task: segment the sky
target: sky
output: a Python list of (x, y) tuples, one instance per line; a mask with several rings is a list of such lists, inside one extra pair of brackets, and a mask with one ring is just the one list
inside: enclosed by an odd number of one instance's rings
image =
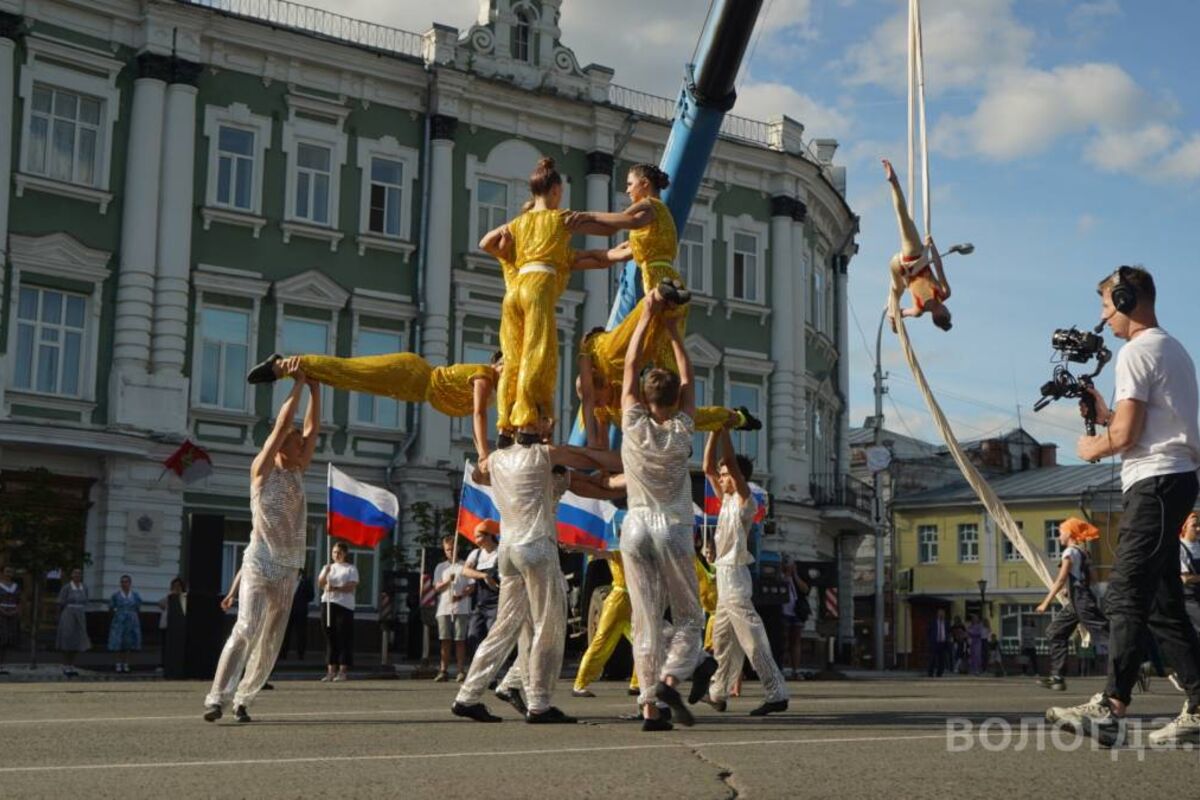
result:
[[(959, 439), (976, 439), (1022, 425), (1040, 440), (1060, 444), (1060, 462), (1078, 463), (1073, 450), (1083, 427), (1073, 401), (1060, 401), (1034, 415), (1039, 386), (1052, 374), (1050, 337), (1056, 327), (1092, 326), (1100, 316), (1095, 284), (1119, 264), (1142, 264), (1159, 284), (1159, 322), (1194, 354), (1200, 354), (1200, 331), (1193, 325), (1200, 284), (1200, 83), (1195, 81), (1194, 31), (1200, 30), (1200, 4), (1186, 0), (922, 0), (932, 191), (932, 232), (943, 249), (956, 242), (973, 242), (975, 254), (947, 258), (954, 329), (944, 334), (924, 318), (909, 327), (919, 359)], [(904, 177), (907, 132), (905, 68), (907, 3), (902, 0), (767, 0), (740, 77), (735, 114), (761, 119), (783, 113), (805, 124), (805, 137), (839, 139), (836, 162), (848, 168), (848, 203), (863, 218), (859, 252), (849, 267), (850, 423), (857, 427), (873, 410), (874, 337), (888, 288), (887, 262), (899, 244), (879, 157), (891, 157)], [(692, 53), (709, 4), (700, 0), (564, 0), (561, 17), (562, 43), (574, 50), (581, 64), (600, 63), (616, 69), (615, 83), (671, 97), (677, 93), (683, 64)], [(421, 32), (434, 21), (467, 30), (479, 15), (477, 0), (305, 0), (343, 14)], [(885, 331), (882, 358), (889, 391), (883, 406), (886, 428), (933, 441), (938, 437), (893, 335)], [(1112, 396), (1111, 364), (1096, 381), (1103, 394)], [(1121, 343), (1106, 336), (1115, 353)]]

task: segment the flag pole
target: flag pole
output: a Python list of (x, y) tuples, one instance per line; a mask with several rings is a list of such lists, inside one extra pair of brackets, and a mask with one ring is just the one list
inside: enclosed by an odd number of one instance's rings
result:
[[(325, 595), (331, 599), (330, 584), (330, 577), (332, 558), (332, 542), (330, 534), (331, 516), (331, 490), (334, 466), (330, 461), (327, 471), (327, 515), (325, 533), (327, 544), (327, 558)], [(326, 600), (325, 604), (326, 628), (331, 627), (331, 612), (330, 601)]]
[(422, 613), (426, 564), (426, 547), (421, 543), (419, 577), (418, 582), (419, 586), (418, 591), (418, 617), (421, 621), (422, 637), (422, 659), (423, 665), (427, 664), (429, 656), (429, 633), (428, 628), (424, 623)]

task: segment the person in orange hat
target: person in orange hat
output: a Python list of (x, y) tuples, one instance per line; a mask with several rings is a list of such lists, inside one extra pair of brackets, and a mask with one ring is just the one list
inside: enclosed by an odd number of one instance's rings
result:
[(1094, 637), (1107, 637), (1109, 625), (1091, 588), (1090, 558), (1085, 548), (1086, 542), (1099, 538), (1100, 532), (1095, 526), (1081, 519), (1069, 518), (1059, 525), (1059, 541), (1062, 548), (1061, 565), (1057, 576), (1044, 599), (1036, 609), (1038, 613), (1045, 613), (1064, 589), (1068, 590), (1069, 604), (1058, 611), (1046, 631), (1050, 652), (1050, 675), (1038, 681), (1040, 685), (1051, 690), (1064, 691), (1067, 686), (1062, 675), (1068, 652), (1068, 644), (1077, 627), (1081, 625)]

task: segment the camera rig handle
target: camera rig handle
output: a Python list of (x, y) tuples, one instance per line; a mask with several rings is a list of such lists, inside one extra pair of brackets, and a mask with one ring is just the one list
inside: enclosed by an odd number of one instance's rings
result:
[(1088, 436), (1096, 436), (1096, 431), (1097, 410), (1095, 399), (1091, 392), (1093, 388), (1093, 384), (1091, 376), (1082, 376), (1077, 380), (1083, 390), (1080, 396), (1080, 401), (1084, 408), (1085, 429)]

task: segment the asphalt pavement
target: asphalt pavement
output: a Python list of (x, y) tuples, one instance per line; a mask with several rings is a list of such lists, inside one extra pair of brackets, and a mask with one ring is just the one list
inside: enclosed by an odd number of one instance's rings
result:
[[(237, 724), (230, 713), (213, 725), (201, 720), (206, 685), (197, 682), (57, 683), (0, 684), (0, 791), (11, 797), (231, 798), (320, 797), (486, 798), (837, 798), (1117, 796), (1190, 796), (1200, 779), (1200, 752), (1130, 747), (1111, 752), (1054, 732), (1040, 721), (1047, 705), (1080, 702), (1101, 688), (1100, 678), (1072, 680), (1067, 693), (1050, 693), (1024, 678), (950, 678), (791, 682), (791, 710), (762, 719), (746, 715), (762, 698), (752, 681), (723, 715), (700, 705), (695, 727), (643, 734), (638, 723), (618, 719), (634, 708), (621, 683), (597, 684), (597, 698), (572, 699), (568, 680), (560, 681), (555, 703), (581, 721), (571, 726), (528, 725), (508, 706), (489, 696), (488, 704), (505, 722), (487, 725), (454, 718), (449, 711), (457, 685), (414, 680), (361, 680), (332, 684), (308, 680), (281, 680), (252, 706), (253, 723)], [(1177, 715), (1183, 698), (1164, 680), (1156, 680), (1149, 693), (1136, 695), (1133, 711), (1149, 718)]]

